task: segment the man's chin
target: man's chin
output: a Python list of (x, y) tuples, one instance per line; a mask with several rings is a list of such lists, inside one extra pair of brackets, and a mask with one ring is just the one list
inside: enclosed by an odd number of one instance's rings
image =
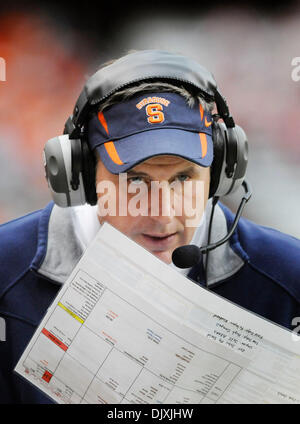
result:
[(167, 264), (170, 264), (172, 261), (172, 255), (170, 251), (151, 251), (152, 254), (159, 258), (159, 259)]

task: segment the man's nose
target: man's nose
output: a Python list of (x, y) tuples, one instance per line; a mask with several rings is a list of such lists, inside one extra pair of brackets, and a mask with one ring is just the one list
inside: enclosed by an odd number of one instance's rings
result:
[(153, 219), (165, 224), (170, 223), (175, 215), (173, 204), (173, 200), (172, 189), (167, 181), (162, 181), (160, 182), (155, 182), (151, 185), (151, 189), (149, 205), (149, 213), (152, 218)]

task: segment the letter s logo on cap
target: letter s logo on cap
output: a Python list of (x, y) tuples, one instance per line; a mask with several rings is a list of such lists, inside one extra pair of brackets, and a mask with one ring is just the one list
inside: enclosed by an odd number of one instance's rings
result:
[(157, 104), (151, 104), (147, 105), (146, 110), (145, 108), (148, 117), (147, 119), (149, 123), (160, 123), (164, 121), (164, 113), (162, 112), (163, 108), (164, 107), (160, 104), (156, 103)]

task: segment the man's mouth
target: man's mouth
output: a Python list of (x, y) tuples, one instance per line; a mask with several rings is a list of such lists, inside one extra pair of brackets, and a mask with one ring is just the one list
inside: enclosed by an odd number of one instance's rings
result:
[(142, 234), (142, 236), (144, 243), (143, 243), (146, 248), (153, 251), (162, 251), (167, 249), (171, 247), (174, 243), (176, 236), (177, 232), (173, 233), (161, 234)]

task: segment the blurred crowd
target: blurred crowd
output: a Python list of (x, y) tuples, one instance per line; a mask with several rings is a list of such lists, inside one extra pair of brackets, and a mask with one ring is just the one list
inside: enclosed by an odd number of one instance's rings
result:
[[(230, 8), (226, 11), (219, 9), (185, 18), (177, 14), (163, 13), (158, 17), (130, 15), (118, 29), (118, 42), (104, 48), (96, 47), (97, 43), (88, 43), (89, 37), (79, 29), (37, 12), (7, 12), (0, 15), (0, 56), (6, 61), (6, 81), (0, 81), (0, 223), (4, 222), (45, 206), (50, 200), (44, 176), (42, 153), (45, 142), (50, 138), (62, 133), (65, 121), (72, 112), (75, 101), (87, 77), (92, 74), (101, 63), (124, 54), (131, 49), (164, 49), (182, 53), (194, 58), (213, 72), (221, 92), (226, 98), (236, 122), (244, 128), (248, 136), (250, 145), (250, 157), (248, 175), (254, 193), (244, 215), (266, 226), (272, 226), (300, 238), (300, 225), (298, 219), (300, 204), (300, 127), (299, 123), (300, 107), (300, 82), (293, 81), (291, 61), (295, 57), (300, 56), (300, 9), (294, 9), (272, 18), (266, 14)], [(235, 209), (239, 197), (239, 193), (224, 201)]]

